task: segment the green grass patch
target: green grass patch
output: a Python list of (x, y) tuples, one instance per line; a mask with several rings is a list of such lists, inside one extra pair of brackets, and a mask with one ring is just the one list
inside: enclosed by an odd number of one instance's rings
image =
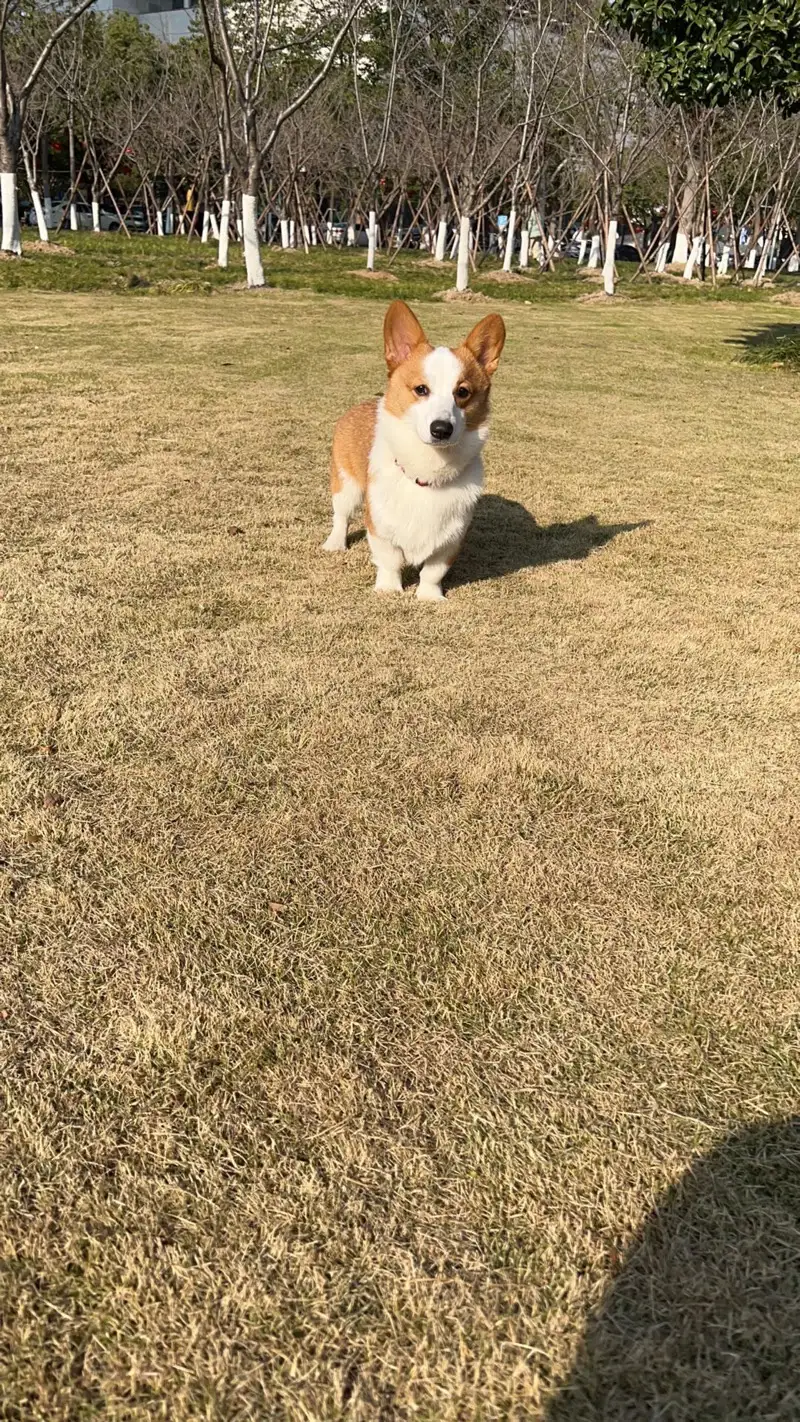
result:
[[(23, 259), (0, 261), (0, 290), (129, 292), (136, 295), (210, 295), (220, 289), (240, 286), (246, 281), (241, 245), (231, 244), (229, 267), (224, 271), (217, 266), (215, 243), (202, 244), (198, 239), (139, 237), (128, 238), (123, 234), (57, 233), (48, 251), (30, 234), (25, 234)], [(409, 252), (378, 256), (376, 274), (367, 276), (365, 250), (314, 248), (308, 253), (265, 246), (262, 254), (268, 283), (274, 287), (383, 301), (395, 295), (411, 301), (435, 300), (455, 285), (455, 262), (435, 266), (425, 253)], [(559, 261), (555, 273), (532, 267), (525, 273), (504, 274), (496, 258), (482, 258), (470, 281), (473, 291), (488, 298), (525, 304), (579, 300), (604, 300), (600, 274), (577, 269), (574, 259)], [(619, 263), (617, 294), (627, 300), (680, 303), (765, 300), (766, 293), (729, 280), (713, 287), (710, 281), (686, 283), (673, 275), (652, 279), (637, 277), (634, 263)], [(780, 278), (776, 285), (789, 292), (800, 286), (796, 278)]]

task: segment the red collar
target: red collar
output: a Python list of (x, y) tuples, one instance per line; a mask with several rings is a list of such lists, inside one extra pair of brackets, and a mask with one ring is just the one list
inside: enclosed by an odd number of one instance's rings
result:
[[(430, 482), (423, 481), (417, 478), (414, 482), (420, 487), (429, 487), (431, 486)], [(395, 457), (395, 463), (405, 477), (406, 475), (406, 470)]]

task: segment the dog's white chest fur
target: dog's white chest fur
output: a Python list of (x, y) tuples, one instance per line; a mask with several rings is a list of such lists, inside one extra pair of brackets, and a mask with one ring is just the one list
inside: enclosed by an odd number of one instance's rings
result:
[(482, 490), (483, 468), (481, 452), (485, 437), (481, 431), (467, 437), (458, 452), (460, 467), (454, 465), (449, 451), (423, 445), (394, 418), (379, 407), (375, 437), (369, 461), (369, 506), (375, 533), (402, 551), (408, 565), (419, 566), (440, 550), (459, 545), (465, 534)]

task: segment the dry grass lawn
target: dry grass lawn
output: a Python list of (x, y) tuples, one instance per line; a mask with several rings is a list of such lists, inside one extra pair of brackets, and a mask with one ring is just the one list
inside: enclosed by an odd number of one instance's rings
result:
[[(283, 293), (175, 299), (6, 294), (0, 328), (1, 624), (0, 921), (0, 1417), (18, 1422), (145, 1418), (384, 1422), (796, 1419), (800, 1411), (800, 1138), (798, 1104), (798, 555), (800, 376), (739, 364), (735, 341), (755, 309), (567, 305), (509, 310), (485, 500), (443, 606), (373, 596), (365, 542), (340, 558), (325, 556), (327, 445), (334, 416), (380, 386), (380, 305)], [(477, 313), (451, 304), (421, 310), (435, 338), (460, 336)]]

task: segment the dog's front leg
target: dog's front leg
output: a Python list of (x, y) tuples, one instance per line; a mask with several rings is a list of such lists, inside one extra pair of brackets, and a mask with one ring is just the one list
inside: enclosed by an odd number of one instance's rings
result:
[(368, 540), (371, 553), (377, 572), (375, 587), (376, 592), (402, 592), (402, 572), (405, 562), (403, 552), (389, 541), (374, 534), (368, 532)]
[(441, 586), (442, 581), (457, 556), (460, 546), (460, 542), (454, 542), (439, 549), (423, 564), (420, 570), (419, 584), (417, 590), (417, 597), (424, 600), (442, 600), (444, 596)]

